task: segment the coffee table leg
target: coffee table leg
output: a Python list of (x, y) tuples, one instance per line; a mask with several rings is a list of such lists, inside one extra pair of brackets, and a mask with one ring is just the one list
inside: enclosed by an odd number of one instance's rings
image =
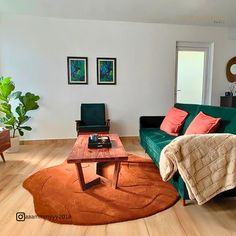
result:
[(4, 163), (5, 161), (5, 159), (3, 153), (1, 153), (1, 156)]
[(77, 171), (78, 177), (78, 179), (80, 183), (81, 189), (84, 191), (86, 187), (85, 184), (84, 177), (82, 169), (81, 163), (75, 163)]
[(115, 162), (114, 174), (113, 175), (112, 187), (116, 189), (117, 187), (119, 177), (120, 167), (120, 162)]
[(103, 171), (103, 167), (105, 164), (105, 162), (97, 162), (96, 165), (96, 174), (100, 176), (102, 176)]

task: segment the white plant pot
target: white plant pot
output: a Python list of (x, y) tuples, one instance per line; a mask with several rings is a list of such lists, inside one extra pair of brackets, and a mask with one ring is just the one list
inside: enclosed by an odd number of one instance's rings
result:
[(11, 138), (13, 137), (10, 138), (11, 146), (9, 149), (7, 149), (8, 154), (9, 153), (11, 153), (18, 152), (20, 147), (20, 141), (19, 137), (17, 137)]

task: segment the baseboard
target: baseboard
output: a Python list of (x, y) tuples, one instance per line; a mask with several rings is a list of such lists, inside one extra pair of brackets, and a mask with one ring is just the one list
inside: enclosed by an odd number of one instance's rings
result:
[(124, 136), (122, 137), (123, 136), (120, 137), (121, 141), (127, 141), (134, 142), (138, 142), (139, 141), (139, 137), (137, 136)]
[[(62, 144), (66, 142), (75, 142), (76, 140), (76, 138), (69, 138), (67, 139), (52, 139), (36, 140), (21, 140), (20, 143), (21, 145), (38, 144), (52, 144), (56, 143), (58, 144)], [(137, 136), (124, 136), (120, 137), (121, 141), (128, 142), (126, 141), (133, 142), (137, 142), (139, 141), (139, 137)]]
[(76, 140), (76, 138), (71, 138), (67, 139), (52, 139), (36, 140), (21, 140), (20, 143), (21, 145), (36, 144), (53, 144), (55, 143), (62, 144), (66, 142), (75, 142)]

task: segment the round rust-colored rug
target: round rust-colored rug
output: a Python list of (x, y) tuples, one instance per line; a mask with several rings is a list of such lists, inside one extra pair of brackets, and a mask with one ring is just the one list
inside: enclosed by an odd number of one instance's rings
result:
[[(80, 187), (78, 179), (75, 165), (64, 162), (60, 165), (41, 170), (29, 177), (24, 181), (23, 185), (33, 196), (34, 200), (35, 212), (41, 217), (50, 221), (63, 224), (94, 225), (118, 222), (136, 219), (149, 216), (168, 208), (174, 204), (178, 198), (178, 194), (172, 185), (162, 181), (157, 167), (153, 164), (151, 160), (139, 157), (130, 154), (127, 162), (122, 162), (119, 180), (117, 189), (114, 189), (108, 185), (100, 184), (92, 187), (83, 192)], [(94, 164), (90, 164), (84, 163), (83, 168), (86, 181), (90, 181), (95, 171)], [(114, 165), (110, 164), (104, 167), (102, 174), (112, 180)]]

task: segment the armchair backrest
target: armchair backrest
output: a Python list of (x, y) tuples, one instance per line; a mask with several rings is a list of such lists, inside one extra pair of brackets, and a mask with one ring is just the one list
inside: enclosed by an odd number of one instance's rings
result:
[(85, 104), (81, 104), (81, 121), (86, 125), (105, 125), (105, 104), (103, 103), (97, 103), (91, 104), (93, 103), (87, 104), (83, 103)]

